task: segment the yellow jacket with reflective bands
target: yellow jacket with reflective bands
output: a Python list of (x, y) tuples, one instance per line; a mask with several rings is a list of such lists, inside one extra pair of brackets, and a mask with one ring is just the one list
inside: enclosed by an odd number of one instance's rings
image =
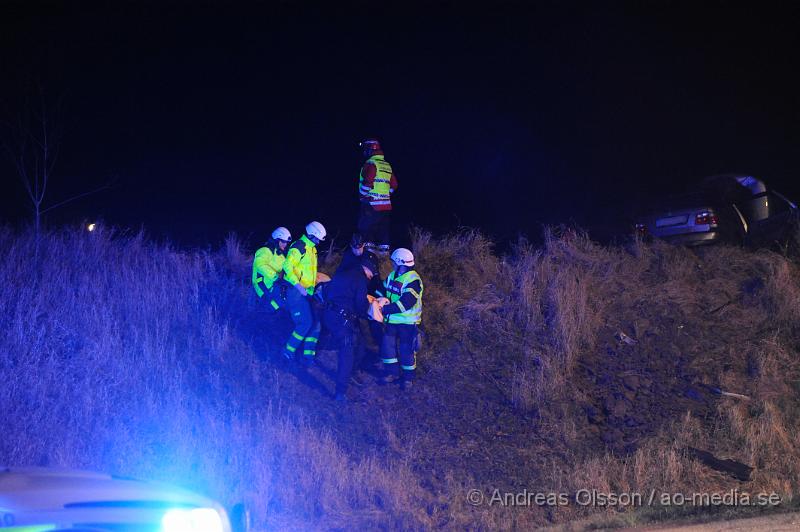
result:
[(385, 322), (392, 324), (420, 324), (422, 314), (422, 296), (424, 288), (421, 278), (415, 270), (410, 270), (397, 277), (396, 272), (391, 272), (384, 283), (383, 293), (389, 300), (390, 304), (382, 309), (386, 315)]
[(298, 241), (294, 242), (288, 250), (286, 260), (283, 265), (284, 279), (291, 284), (295, 285), (299, 282), (307, 291), (308, 295), (313, 295), (316, 283), (317, 269), (317, 250), (315, 244), (304, 234)]
[(273, 250), (269, 247), (265, 246), (258, 249), (255, 254), (252, 269), (252, 283), (258, 297), (262, 297), (265, 291), (271, 289), (276, 280), (281, 276), (286, 256), (276, 246)]
[(393, 172), (391, 164), (387, 161), (383, 155), (373, 155), (366, 162), (375, 165), (376, 174), (373, 180), (371, 187), (366, 184), (362, 173), (359, 177), (359, 191), (361, 195), (368, 198), (370, 204), (374, 207), (391, 207), (391, 179)]

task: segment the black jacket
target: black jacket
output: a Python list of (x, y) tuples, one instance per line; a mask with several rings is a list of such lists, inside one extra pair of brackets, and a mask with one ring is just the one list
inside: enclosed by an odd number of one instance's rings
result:
[(360, 265), (361, 263), (361, 258), (353, 253), (352, 248), (348, 247), (342, 252), (342, 259), (335, 273), (337, 275), (342, 272)]
[[(352, 248), (348, 247), (342, 254), (342, 259), (334, 275), (334, 277), (339, 275), (344, 272), (351, 269), (356, 269), (360, 272), (363, 273), (361, 266), (361, 257), (357, 256), (353, 253)], [(374, 275), (372, 279), (367, 281), (367, 293), (376, 297), (383, 287), (383, 283), (379, 275)]]
[(343, 310), (350, 315), (366, 318), (369, 305), (367, 297), (368, 283), (366, 275), (361, 267), (351, 267), (343, 270), (339, 268), (332, 279), (325, 288), (325, 299), (328, 306), (335, 311)]

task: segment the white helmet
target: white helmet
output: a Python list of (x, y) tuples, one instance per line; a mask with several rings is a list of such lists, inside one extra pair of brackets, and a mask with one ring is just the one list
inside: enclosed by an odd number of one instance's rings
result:
[(409, 250), (405, 248), (398, 248), (392, 253), (390, 258), (396, 265), (401, 266), (414, 266), (415, 264), (413, 253)]
[(284, 227), (278, 227), (273, 231), (271, 235), (272, 239), (277, 240), (287, 241), (287, 242), (291, 240), (291, 235), (288, 229)]
[(305, 229), (307, 235), (316, 237), (320, 241), (324, 241), (326, 235), (326, 231), (324, 227), (320, 222), (313, 221), (307, 225)]

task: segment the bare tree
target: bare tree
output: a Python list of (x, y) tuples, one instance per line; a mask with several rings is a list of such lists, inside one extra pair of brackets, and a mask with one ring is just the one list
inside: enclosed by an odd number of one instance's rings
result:
[(33, 212), (35, 233), (38, 237), (41, 224), (41, 218), (44, 209), (43, 204), (49, 182), (58, 157), (61, 137), (60, 118), (62, 99), (58, 100), (53, 111), (49, 109), (43, 91), (40, 90), (38, 104), (35, 109), (28, 101), (23, 107), (15, 124), (12, 124), (10, 141), (5, 144), (6, 152), (14, 164), (17, 174), (24, 186)]
[(5, 143), (5, 150), (14, 165), (18, 176), (22, 182), (29, 200), (34, 220), (34, 227), (37, 240), (40, 233), (42, 216), (46, 213), (73, 201), (109, 187), (107, 183), (95, 189), (77, 194), (54, 204), (45, 207), (46, 193), (57, 161), (62, 135), (62, 119), (61, 115), (63, 99), (59, 97), (53, 105), (49, 105), (43, 89), (40, 88), (37, 103), (26, 102), (15, 123), (10, 126), (11, 132), (9, 141)]

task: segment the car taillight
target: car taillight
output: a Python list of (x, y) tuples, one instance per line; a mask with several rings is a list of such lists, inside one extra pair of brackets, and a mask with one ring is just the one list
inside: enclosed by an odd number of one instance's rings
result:
[(645, 236), (647, 233), (647, 228), (645, 224), (641, 223), (636, 223), (634, 227), (636, 233), (641, 236)]
[(695, 220), (695, 225), (718, 225), (718, 217), (714, 213), (708, 212), (701, 212), (696, 215)]

